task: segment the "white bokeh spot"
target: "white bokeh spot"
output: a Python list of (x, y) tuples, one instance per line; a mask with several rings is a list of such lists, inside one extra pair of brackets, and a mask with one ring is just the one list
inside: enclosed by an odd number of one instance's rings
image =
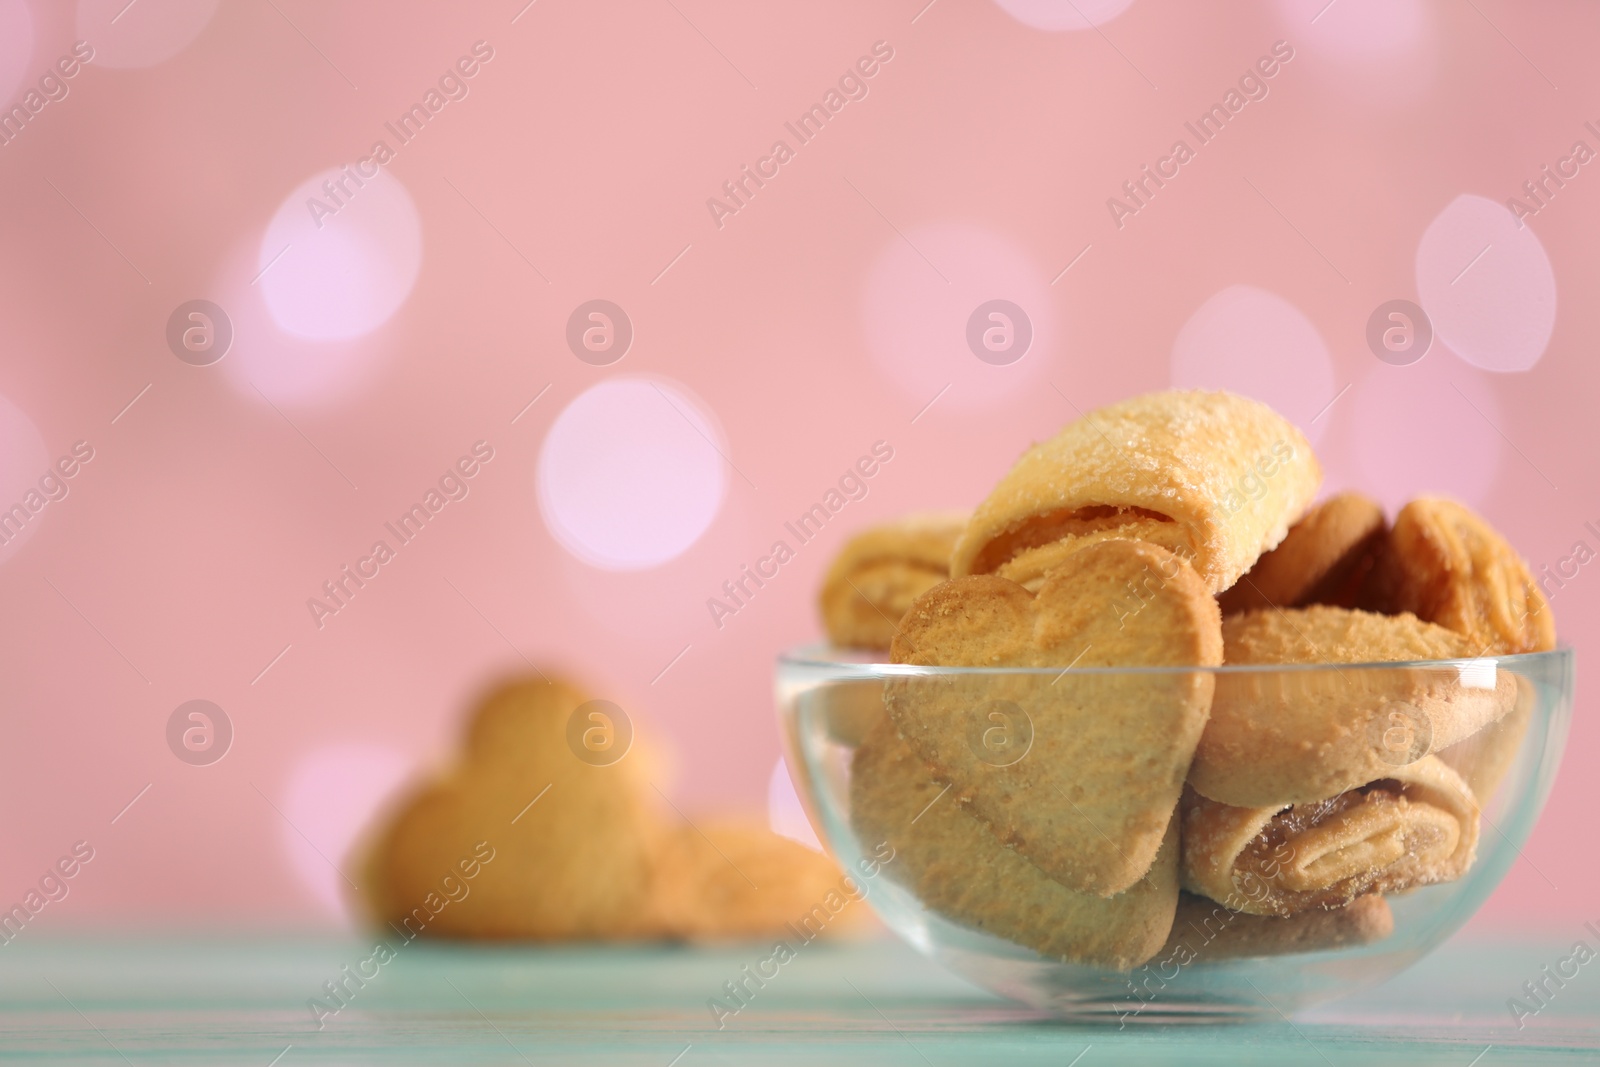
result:
[(769, 781), (768, 796), (769, 825), (775, 833), (820, 852), (824, 850), (806, 814), (802, 803), (795, 789), (785, 759), (780, 757), (775, 766)]
[(1223, 389), (1262, 401), (1292, 421), (1314, 442), (1325, 430), (1329, 420), (1318, 416), (1338, 392), (1329, 349), (1313, 323), (1296, 307), (1272, 292), (1248, 285), (1234, 285), (1212, 296), (1193, 314), (1175, 339), (1172, 356), (1172, 383), (1179, 388)]
[(31, 12), (24, 0), (0, 0), (0, 106), (8, 108), (14, 105), (18, 90), (33, 72), (29, 68), (34, 42), (34, 27)]
[[(866, 275), (862, 295), (863, 332), (875, 363), (909, 403), (907, 418), (938, 395), (937, 410), (988, 410), (1043, 384), (1060, 343), (1049, 283), (1027, 252), (1011, 238), (968, 223), (938, 222), (909, 228), (903, 236), (891, 235)], [(984, 362), (972, 351), (967, 337), (968, 321), (981, 304), (998, 299), (1012, 301), (1027, 314), (1033, 335), (1025, 354), (1005, 366)]]
[(1428, 313), (1437, 337), (1462, 359), (1482, 369), (1500, 372), (1528, 371), (1539, 361), (1548, 346), (1556, 316), (1556, 284), (1552, 265), (1538, 237), (1503, 204), (1475, 195), (1460, 195), (1440, 213), (1423, 234), (1416, 252), (1416, 277), (1421, 306)]
[(301, 756), (291, 771), (280, 803), (284, 819), (278, 820), (280, 837), (295, 876), (331, 914), (351, 919), (352, 890), (344, 877), (360, 878), (350, 867), (351, 851), (359, 836), (410, 772), (411, 760), (398, 750), (373, 744), (349, 743), (320, 747)]
[[(1451, 360), (1429, 358), (1403, 368), (1377, 364), (1356, 384), (1335, 410), (1343, 417), (1356, 472), (1351, 484), (1379, 501), (1392, 513), (1409, 500), (1426, 495), (1448, 495), (1476, 508), (1482, 506), (1500, 470), (1504, 448), (1499, 430), (1506, 428), (1506, 418), (1485, 376)], [(1529, 468), (1528, 477), (1539, 477)]]
[(554, 420), (541, 447), (538, 470), (538, 500), (548, 529), (565, 550), (589, 565), (606, 570), (621, 571), (653, 568), (676, 558), (696, 542), (715, 519), (726, 489), (726, 447), (713, 417), (683, 386), (662, 379), (626, 377), (605, 380), (576, 397)]
[[(48, 512), (60, 506), (59, 502), (50, 502), (40, 485), (40, 479), (50, 472), (52, 461), (40, 432), (24, 412), (0, 395), (0, 535), (6, 539), (0, 546), (0, 563), (7, 561), (33, 536)], [(70, 496), (71, 480), (57, 479), (67, 486)]]
[[(420, 270), (422, 254), (421, 221), (410, 195), (398, 179), (379, 166), (372, 177), (347, 178), (330, 193), (324, 182), (341, 182), (340, 170), (327, 170), (304, 181), (286, 197), (262, 236), (257, 263), (258, 284), (272, 318), (282, 331), (298, 337), (319, 340), (342, 340), (363, 336), (385, 323), (408, 298)], [(337, 209), (330, 215), (313, 208), (313, 202)]]
[(1132, 5), (1133, 0), (1042, 0), (995, 0), (996, 4), (1015, 19), (1031, 28), (1049, 31), (1067, 31), (1091, 29), (1111, 21)]
[(1426, 0), (1314, 0), (1276, 0), (1279, 32), (1298, 53), (1288, 67), (1304, 66), (1324, 94), (1391, 111), (1424, 102), (1439, 79), (1441, 46), (1434, 5)]
[(130, 5), (128, 0), (78, 0), (76, 18), (76, 36), (89, 42), (95, 51), (93, 65), (127, 69), (153, 66), (173, 57), (194, 41), (209, 23), (218, 6), (218, 0), (140, 0)]

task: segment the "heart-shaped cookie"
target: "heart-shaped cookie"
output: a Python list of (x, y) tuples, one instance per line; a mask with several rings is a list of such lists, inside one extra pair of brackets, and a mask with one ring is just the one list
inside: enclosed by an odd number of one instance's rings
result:
[(373, 917), (411, 935), (548, 939), (652, 936), (657, 933), (650, 891), (652, 869), (664, 830), (650, 805), (641, 750), (607, 766), (579, 760), (567, 743), (568, 717), (589, 699), (580, 689), (562, 682), (528, 679), (501, 686), (483, 701), (468, 728), (464, 759), (414, 792), (394, 812), (368, 854), (362, 881)]
[(1126, 971), (1150, 959), (1170, 932), (1178, 893), (1178, 825), (1174, 818), (1153, 867), (1132, 888), (1111, 898), (1070, 890), (1000, 844), (988, 830), (950, 798), (887, 720), (878, 721), (854, 754), (850, 784), (851, 820), (864, 850), (891, 849), (892, 861), (885, 865), (886, 877), (908, 888), (928, 907), (952, 920), (1025, 946), (1048, 958)]
[(369, 915), (404, 936), (554, 940), (752, 937), (783, 932), (821, 900), (828, 934), (860, 922), (863, 908), (835, 917), (833, 903), (847, 887), (832, 861), (755, 823), (677, 821), (664, 816), (653, 782), (656, 753), (639, 737), (621, 751), (608, 748), (623, 735), (617, 709), (560, 680), (511, 681), (488, 695), (468, 724), (463, 754), (454, 767), (414, 790), (381, 825), (365, 852), (360, 886)]
[[(893, 663), (941, 667), (1032, 668), (1013, 672), (934, 672), (897, 676), (885, 684), (885, 706), (896, 728), (932, 771), (993, 835), (1066, 887), (1110, 897), (1139, 881), (1156, 857), (1209, 711), (1215, 679), (1209, 671), (1169, 669), (1221, 664), (1220, 614), (1208, 586), (1185, 561), (1165, 549), (1137, 541), (1107, 540), (1074, 552), (1044, 578), (1036, 593), (996, 575), (965, 577), (941, 584), (912, 604), (890, 649)], [(1093, 669), (1137, 666), (1168, 668), (1141, 673)]]

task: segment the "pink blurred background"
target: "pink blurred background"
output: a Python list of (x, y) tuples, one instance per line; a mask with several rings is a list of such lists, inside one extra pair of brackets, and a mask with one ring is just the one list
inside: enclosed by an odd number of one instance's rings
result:
[[(1600, 180), (1573, 142), (1600, 151), (1600, 72), (1591, 57), (1600, 19), (1594, 4), (1353, 0), (1194, 5), (1170, 0), (958, 0), (750, 5), (704, 0), (393, 5), (282, 0), (0, 0), (0, 104), (25, 108), (0, 147), (0, 507), (11, 507), (81, 440), (93, 453), (0, 551), (1, 902), (16, 900), (78, 839), (96, 849), (50, 925), (333, 925), (346, 921), (333, 866), (387, 790), (446, 755), (466, 702), (502, 671), (574, 674), (677, 754), (669, 794), (685, 809), (764, 808), (781, 772), (770, 690), (774, 652), (817, 636), (813, 591), (830, 555), (855, 526), (912, 509), (971, 506), (1023, 448), (1091, 406), (1174, 384), (1226, 387), (1270, 401), (1309, 432), (1335, 487), (1362, 486), (1392, 507), (1420, 492), (1453, 493), (1493, 518), (1539, 569), (1567, 557), (1600, 512), (1593, 448)], [(1475, 924), (1523, 927), (1591, 918), (1600, 870), (1591, 842), (1600, 733), (1581, 692), (1565, 767), (1535, 838)], [(881, 440), (894, 455), (827, 527), (735, 614), (715, 622), (706, 603)], [(1390, 366), (1368, 348), (1368, 317), (1387, 300), (1420, 302), (1437, 336), (1421, 361)], [(225, 759), (193, 767), (168, 750), (168, 717), (194, 698), (220, 705), (235, 731)], [(168, 318), (195, 298), (221, 306), (234, 336), (221, 361), (193, 366), (168, 346)], [(968, 316), (995, 298), (1022, 308), (1033, 337), (1020, 359), (984, 362), (966, 344)], [(1554, 600), (1564, 638), (1584, 650), (1599, 635), (1600, 577), (1583, 567)], [(632, 343), (600, 351), (568, 346), (568, 318), (592, 299), (623, 309)], [(386, 530), (479, 443), (479, 462), (410, 544)], [(335, 613), (307, 606), (348, 565), (370, 575)], [(1220, 103), (1229, 121), (1204, 145), (1185, 127)], [(805, 144), (787, 128), (817, 103), (831, 117)], [(403, 142), (390, 128), (417, 103), (428, 122)], [(334, 198), (321, 187), (344, 166), (366, 168)], [(380, 538), (395, 558), (360, 564)], [(82, 40), (94, 57), (57, 66)], [(1194, 158), (1161, 164), (1183, 138)]]

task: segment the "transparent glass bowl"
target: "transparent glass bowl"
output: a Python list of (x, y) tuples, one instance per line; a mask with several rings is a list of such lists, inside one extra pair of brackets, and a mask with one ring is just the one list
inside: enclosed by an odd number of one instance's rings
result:
[[(814, 827), (887, 925), (917, 949), (979, 986), (1059, 1016), (1121, 1023), (1276, 1016), (1380, 983), (1436, 948), (1476, 911), (1521, 853), (1556, 775), (1570, 720), (1574, 658), (1571, 650), (1459, 661), (1271, 667), (1034, 669), (1030, 668), (934, 668), (874, 663), (855, 652), (811, 646), (784, 654), (777, 662), (777, 701), (790, 769)], [(1425, 757), (1438, 757), (1469, 784), (1482, 809), (1474, 862), (1456, 880), (1385, 894), (1394, 929), (1377, 940), (1302, 951), (1258, 947), (1208, 953), (1206, 932), (1190, 925), (1189, 952), (1159, 951), (1146, 962), (1128, 967), (1092, 966), (1049, 957), (930, 908), (911, 887), (919, 875), (880, 841), (863, 840), (851, 805), (855, 754), (891, 699), (948, 727), (943, 743), (965, 742), (981, 762), (959, 773), (1005, 777), (1035, 759), (1028, 773), (1066, 781), (1063, 800), (1073, 788), (1071, 767), (1094, 764), (1097, 744), (1114, 749), (1118, 723), (1158, 738), (1176, 700), (1190, 700), (1211, 698), (1214, 724), (1227, 715), (1237, 738), (1266, 740), (1255, 752), (1319, 752), (1335, 762), (1368, 759), (1374, 780)], [(1350, 724), (1333, 742), (1296, 744), (1297, 716), (1320, 701), (1324, 708), (1309, 715)], [(1511, 711), (1467, 740), (1441, 746), (1456, 720), (1473, 718), (1495, 694)], [(975, 906), (962, 882), (960, 857), (945, 856), (940, 894)], [(1015, 792), (1019, 818), (1041, 792)], [(1022, 921), (1049, 931), (1052, 919), (1023, 911)], [(919, 833), (902, 809), (903, 834)], [(1214, 902), (1195, 897), (1187, 901), (1215, 910)], [(1106, 789), (1102, 767), (1095, 788)], [(1290, 758), (1291, 775), (1304, 768)]]

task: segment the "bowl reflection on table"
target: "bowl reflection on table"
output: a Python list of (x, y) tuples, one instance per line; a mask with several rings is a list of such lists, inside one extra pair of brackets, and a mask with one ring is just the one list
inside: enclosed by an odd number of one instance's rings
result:
[[(786, 653), (777, 662), (778, 709), (791, 773), (814, 826), (846, 870), (868, 872), (867, 898), (884, 922), (915, 948), (981, 987), (1063, 1017), (1121, 1022), (1276, 1016), (1381, 983), (1440, 945), (1478, 909), (1520, 854), (1549, 792), (1568, 731), (1573, 681), (1572, 650), (1428, 663), (1196, 668), (938, 668), (874, 663), (868, 654), (815, 646)], [(994, 707), (1021, 711), (1022, 735), (1005, 719), (999, 758), (981, 752), (986, 774), (1005, 774), (1028, 759), (1059, 761), (1030, 772), (1096, 778), (1093, 746), (1105, 743), (1094, 716), (1116, 715), (1121, 723), (1159, 714), (1177, 690), (1248, 697), (1244, 734), (1256, 733), (1247, 714), (1259, 714), (1259, 733), (1282, 736), (1282, 719), (1309, 693), (1346, 699), (1344, 737), (1372, 737), (1374, 767), (1400, 766), (1433, 756), (1450, 766), (1482, 806), (1475, 860), (1458, 879), (1386, 894), (1394, 926), (1375, 940), (1292, 951), (1233, 946), (1207, 954), (1208, 931), (1193, 927), (1180, 949), (1178, 936), (1129, 969), (1065, 962), (941, 914), (912, 892), (913, 873), (884, 860), (883, 842), (862, 840), (852, 809), (851, 772), (857, 748), (885, 713), (885, 697), (940, 707), (950, 722), (974, 721), (952, 731), (978, 740)], [(1433, 744), (1440, 703), (1478, 701), (1498, 691), (1507, 710), (1497, 721), (1446, 747)]]

